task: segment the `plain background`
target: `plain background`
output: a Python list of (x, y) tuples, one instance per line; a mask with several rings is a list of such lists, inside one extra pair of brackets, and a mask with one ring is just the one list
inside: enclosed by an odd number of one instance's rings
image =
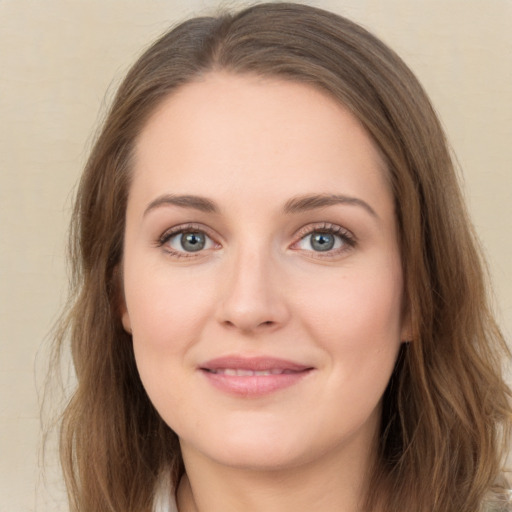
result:
[[(119, 80), (141, 50), (169, 26), (192, 15), (214, 12), (219, 3), (212, 0), (0, 0), (0, 512), (66, 510), (54, 460), (48, 469), (46, 486), (41, 476), (39, 411), (48, 334), (65, 300), (66, 288), (65, 240), (74, 187), (99, 122)], [(464, 191), (491, 267), (498, 315), (509, 340), (512, 328), (512, 0), (328, 0), (308, 2), (345, 15), (363, 24), (395, 49), (419, 76), (440, 115), (464, 174)], [(221, 2), (224, 7), (242, 6), (242, 2)]]

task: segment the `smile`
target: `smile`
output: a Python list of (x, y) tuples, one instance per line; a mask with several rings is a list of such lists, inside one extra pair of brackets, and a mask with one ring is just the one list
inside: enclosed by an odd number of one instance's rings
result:
[(296, 371), (283, 369), (256, 370), (237, 369), (229, 368), (225, 368), (227, 369), (207, 370), (212, 373), (220, 375), (237, 376), (259, 376), (276, 375), (297, 373)]
[(268, 357), (247, 357), (229, 356), (212, 360), (205, 363), (198, 368), (208, 381), (215, 389), (233, 396), (247, 398), (256, 398), (271, 394), (297, 384), (314, 370), (313, 367), (287, 360)]

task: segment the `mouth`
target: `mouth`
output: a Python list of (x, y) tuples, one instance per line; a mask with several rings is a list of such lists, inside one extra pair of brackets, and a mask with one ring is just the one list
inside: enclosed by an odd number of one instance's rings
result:
[(276, 368), (271, 369), (267, 370), (251, 370), (232, 368), (224, 368), (212, 370), (203, 367), (203, 370), (211, 373), (219, 375), (238, 376), (258, 376), (275, 375), (290, 374), (297, 373), (296, 371)]
[(287, 360), (268, 357), (247, 357), (230, 356), (212, 360), (203, 364), (198, 368), (210, 384), (222, 392), (239, 397), (259, 397), (270, 394), (297, 384), (305, 377), (314, 371), (314, 367)]

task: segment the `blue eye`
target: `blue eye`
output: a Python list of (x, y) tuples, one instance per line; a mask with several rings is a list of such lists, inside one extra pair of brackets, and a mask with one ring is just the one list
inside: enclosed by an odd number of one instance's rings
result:
[(332, 233), (327, 232), (313, 231), (301, 239), (298, 244), (298, 248), (305, 250), (319, 252), (325, 252), (341, 248), (346, 243), (342, 236)]
[(355, 240), (353, 236), (350, 232), (339, 226), (333, 225), (329, 223), (325, 223), (315, 229), (310, 228), (294, 245), (295, 248), (305, 251), (317, 253), (325, 253), (326, 256), (339, 253), (349, 249), (355, 246)]
[(180, 244), (186, 251), (191, 252), (195, 252), (201, 250), (205, 247), (206, 243), (206, 236), (202, 233), (182, 233), (180, 237)]
[(211, 238), (207, 236), (204, 232), (196, 231), (181, 231), (167, 237), (167, 239), (163, 241), (163, 245), (167, 245), (171, 249), (176, 252), (186, 252), (190, 253), (202, 251), (203, 250), (212, 248), (214, 244)]
[(309, 242), (312, 248), (316, 251), (328, 251), (334, 248), (336, 240), (335, 236), (331, 233), (314, 233), (309, 236)]

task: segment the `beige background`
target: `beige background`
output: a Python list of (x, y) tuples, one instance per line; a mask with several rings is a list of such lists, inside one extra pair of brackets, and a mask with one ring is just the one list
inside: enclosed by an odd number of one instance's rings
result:
[[(42, 385), (45, 356), (44, 340), (64, 301), (66, 286), (64, 246), (72, 192), (92, 139), (92, 134), (117, 83), (140, 49), (176, 20), (214, 10), (215, 0), (0, 0), (0, 512), (65, 510), (55, 472), (50, 468), (46, 488), (41, 480), (39, 456), (40, 432), (38, 395)], [(364, 24), (396, 49), (422, 80), (440, 114), (464, 173), (466, 192), (475, 223), (489, 259), (501, 322), (508, 336), (512, 333), (512, 92), (512, 0), (324, 0), (310, 3), (342, 13)], [(222, 5), (241, 5), (236, 0)]]

